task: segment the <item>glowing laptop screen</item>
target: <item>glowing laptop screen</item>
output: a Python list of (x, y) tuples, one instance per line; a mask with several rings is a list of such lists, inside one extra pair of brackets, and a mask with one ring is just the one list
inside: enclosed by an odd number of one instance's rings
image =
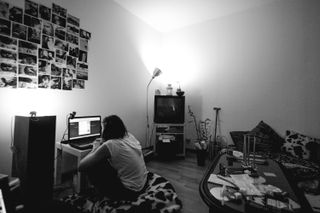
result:
[(68, 120), (68, 137), (69, 141), (86, 138), (100, 137), (101, 135), (101, 116), (86, 116), (82, 117), (78, 117), (70, 118)]

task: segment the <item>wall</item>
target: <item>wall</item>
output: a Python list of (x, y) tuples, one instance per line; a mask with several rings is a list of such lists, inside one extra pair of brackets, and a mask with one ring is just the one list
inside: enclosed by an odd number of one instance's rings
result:
[[(218, 133), (230, 140), (229, 132), (233, 130), (250, 130), (262, 120), (275, 129), (283, 137), (287, 128), (312, 136), (320, 138), (320, 122), (319, 118), (320, 98), (317, 91), (320, 91), (320, 74), (319, 70), (320, 64), (320, 46), (319, 42), (320, 28), (320, 6), (319, 1), (308, 0), (306, 1), (292, 0), (290, 1), (275, 1), (267, 5), (241, 12), (215, 20), (211, 20), (172, 32), (165, 36), (164, 45), (168, 47), (175, 43), (176, 49), (187, 46), (190, 50), (189, 54), (196, 56), (191, 61), (185, 60), (185, 67), (190, 63), (198, 65), (195, 71), (199, 74), (193, 80), (193, 85), (197, 86), (200, 91), (189, 98), (192, 107), (196, 109), (196, 114), (200, 115), (203, 119), (208, 117), (214, 119), (213, 107), (218, 106), (222, 108), (219, 120), (220, 128)], [(194, 137), (192, 134), (187, 137)]]
[[(80, 0), (56, 0), (55, 3), (66, 8), (70, 14), (80, 18), (80, 26), (92, 33), (92, 37), (89, 43), (89, 79), (86, 83), (86, 90), (66, 91), (22, 89), (0, 89), (0, 96), (0, 173), (10, 174), (12, 155), (10, 150), (11, 134), (13, 127), (13, 116), (18, 115), (29, 116), (30, 111), (35, 110), (39, 116), (52, 115), (57, 115), (56, 132), (56, 141), (60, 140), (66, 127), (66, 117), (71, 111), (76, 111), (78, 115), (87, 115), (96, 114), (104, 116), (110, 114), (117, 114), (121, 116), (126, 124), (129, 131), (133, 132), (140, 141), (144, 144), (146, 119), (146, 85), (151, 77), (141, 57), (144, 45), (157, 46), (161, 41), (161, 35), (110, 0), (96, 0), (92, 1)], [(24, 0), (9, 0), (13, 4), (24, 8)], [(41, 0), (41, 4), (51, 7), (52, 1), (48, 0)], [(152, 88), (157, 85), (156, 81)], [(38, 149), (41, 151), (41, 144)]]

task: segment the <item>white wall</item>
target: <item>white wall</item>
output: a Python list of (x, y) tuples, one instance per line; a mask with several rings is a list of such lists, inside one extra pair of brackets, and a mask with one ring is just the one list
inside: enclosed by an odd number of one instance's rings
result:
[(191, 96), (188, 101), (197, 109), (196, 113), (201, 115), (203, 119), (207, 117), (214, 119), (213, 107), (217, 106), (221, 107), (220, 122), (221, 127), (220, 134), (227, 137), (230, 143), (229, 132), (233, 130), (251, 130), (262, 119), (276, 130), (283, 137), (286, 129), (292, 129), (311, 136), (320, 137), (320, 98), (319, 94), (320, 88), (319, 82), (320, 78), (320, 45), (319, 41), (320, 31), (320, 6), (319, 1), (307, 0), (308, 1), (292, 0), (290, 1), (275, 1), (269, 5), (240, 12), (226, 17), (197, 24), (165, 35), (164, 44), (169, 47), (174, 43), (176, 49), (187, 46), (191, 50), (189, 54), (195, 55), (194, 60), (185, 60), (185, 67), (189, 63), (196, 64), (197, 77), (193, 78), (193, 86), (199, 88), (199, 93)]
[[(92, 1), (80, 0), (56, 0), (54, 2), (66, 8), (70, 14), (80, 18), (80, 26), (92, 33), (92, 38), (89, 42), (89, 79), (86, 83), (86, 90), (68, 91), (21, 89), (5, 89), (1, 88), (0, 93), (0, 173), (6, 173), (10, 175), (12, 155), (10, 149), (12, 125), (11, 123), (15, 115), (22, 115), (29, 116), (30, 111), (35, 110), (39, 116), (50, 115), (57, 115), (56, 132), (56, 140), (60, 140), (66, 127), (65, 122), (66, 117), (71, 111), (76, 111), (78, 115), (98, 114), (104, 116), (111, 114), (117, 114), (122, 117), (127, 126), (128, 130), (134, 133), (139, 140), (143, 143), (145, 138), (146, 115), (146, 85), (151, 77), (141, 57), (142, 53), (143, 47), (147, 45), (155, 46), (161, 43), (161, 35), (110, 0), (96, 0)], [(12, 0), (8, 1), (18, 6), (24, 7), (24, 0)], [(42, 0), (41, 4), (51, 7), (52, 0)], [(39, 146), (39, 153), (41, 150), (41, 146)], [(153, 86), (157, 85), (156, 81)], [(43, 144), (45, 147), (45, 140)]]
[[(92, 1), (80, 0), (55, 0), (56, 3), (67, 8), (70, 13), (80, 18), (81, 26), (92, 33), (92, 38), (89, 44), (89, 80), (86, 84), (86, 89), (82, 91), (67, 91), (11, 89), (0, 89), (0, 173), (10, 173), (12, 154), (10, 150), (12, 119), (15, 115), (28, 115), (29, 111), (36, 110), (41, 115), (57, 115), (56, 140), (60, 139), (65, 128), (65, 119), (68, 113), (75, 110), (79, 115), (94, 114), (107, 115), (111, 113), (119, 114), (124, 120), (128, 127), (143, 143), (145, 138), (146, 85), (150, 78), (143, 56), (150, 56), (146, 51), (161, 45), (163, 35), (165, 39), (163, 48), (171, 59), (173, 69), (185, 74), (181, 86), (186, 92), (186, 101), (198, 117), (214, 119), (213, 107), (218, 106), (222, 108), (220, 119), (222, 135), (229, 137), (229, 130), (250, 130), (261, 120), (265, 121), (283, 136), (285, 129), (292, 129), (313, 136), (320, 137), (320, 122), (319, 118), (320, 96), (316, 94), (320, 89), (320, 63), (320, 24), (319, 3), (315, 0), (304, 0), (276, 1), (269, 5), (245, 11), (222, 18), (205, 22), (164, 35), (159, 34), (110, 0), (96, 0)], [(150, 97), (156, 87), (165, 90), (165, 85), (155, 80), (150, 88)], [(194, 130), (192, 124), (187, 124), (187, 138), (194, 139)], [(13, 0), (12, 3), (20, 6), (24, 5), (24, 0)], [(41, 0), (42, 4), (51, 6), (51, 0)]]

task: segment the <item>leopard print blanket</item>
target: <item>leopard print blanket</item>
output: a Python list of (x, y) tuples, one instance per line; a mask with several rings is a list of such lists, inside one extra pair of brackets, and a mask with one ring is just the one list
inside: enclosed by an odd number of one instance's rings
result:
[(148, 180), (148, 185), (144, 193), (140, 194), (136, 200), (130, 201), (113, 201), (106, 197), (101, 197), (95, 193), (83, 194), (84, 195), (78, 194), (68, 195), (60, 200), (65, 203), (74, 207), (81, 212), (92, 213), (160, 213), (173, 213), (180, 212), (182, 206), (182, 202), (178, 197), (172, 185), (169, 181), (162, 177), (154, 173), (149, 172), (147, 182)]

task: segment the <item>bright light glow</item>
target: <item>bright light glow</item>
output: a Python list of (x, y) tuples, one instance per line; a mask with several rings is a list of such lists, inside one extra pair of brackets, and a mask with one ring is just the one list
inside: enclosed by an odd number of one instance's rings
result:
[(161, 68), (163, 63), (162, 60), (162, 51), (159, 45), (155, 45), (154, 43), (146, 43), (141, 49), (141, 56), (142, 60), (145, 65), (146, 68), (150, 74), (150, 76), (152, 76), (155, 68), (157, 67), (161, 70), (163, 69)]
[(20, 115), (29, 116), (29, 111), (36, 111), (38, 116), (49, 115), (56, 114), (57, 103), (54, 102), (54, 93), (57, 91), (53, 91), (42, 89), (11, 89), (2, 93), (2, 100), (8, 100), (4, 103), (2, 103), (7, 114), (16, 115)]
[(191, 83), (196, 74), (197, 69), (198, 65), (198, 61), (196, 56), (193, 50), (189, 47), (184, 45), (180, 45), (177, 43), (170, 43), (163, 48), (163, 52), (167, 53), (163, 55), (163, 61), (167, 62), (164, 64), (162, 70), (164, 74), (158, 78), (166, 84), (170, 83), (174, 85), (178, 82), (182, 84), (186, 84)]
[(190, 83), (196, 75), (197, 67), (199, 70), (199, 61), (194, 50), (192, 50), (190, 46), (183, 45), (178, 42), (171, 42), (164, 46), (159, 46), (150, 44), (146, 45), (142, 48), (141, 55), (143, 61), (151, 77), (156, 66), (161, 69), (162, 73), (160, 76), (155, 79), (165, 85), (169, 84), (176, 85), (178, 81), (179, 83), (184, 85)]

